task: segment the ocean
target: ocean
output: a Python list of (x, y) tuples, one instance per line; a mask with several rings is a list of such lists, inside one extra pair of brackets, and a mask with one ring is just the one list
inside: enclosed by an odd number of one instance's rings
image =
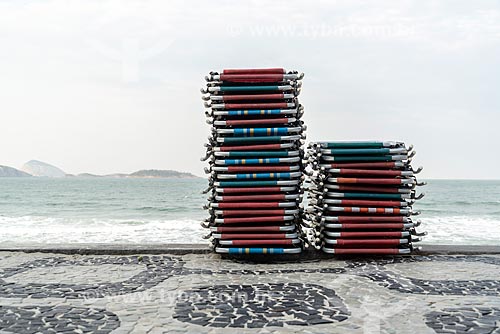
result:
[[(199, 192), (207, 186), (205, 179), (153, 179), (109, 178), (64, 178), (58, 179), (36, 178), (0, 178), (0, 242), (2, 246), (65, 243), (153, 244), (162, 243), (208, 243), (203, 237), (208, 232), (199, 225), (206, 215), (202, 207), (207, 197)], [(423, 221), (419, 230), (429, 232), (422, 243), (465, 245), (500, 245), (500, 181), (452, 180), (427, 180), (428, 185), (420, 188), (427, 195), (413, 207), (423, 213), (415, 218)]]

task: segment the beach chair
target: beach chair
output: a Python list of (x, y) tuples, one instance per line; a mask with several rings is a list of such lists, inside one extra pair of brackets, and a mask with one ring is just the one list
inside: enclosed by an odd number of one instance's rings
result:
[(304, 111), (298, 100), (303, 74), (278, 68), (265, 69), (235, 69), (211, 72), (206, 76), (207, 86), (201, 89), (207, 123), (211, 125), (206, 154), (202, 159), (210, 165), (204, 169), (208, 176), (208, 202), (204, 207), (210, 216), (201, 224), (211, 230), (207, 237), (211, 241), (215, 252), (223, 254), (242, 255), (269, 254), (296, 254), (302, 251), (303, 235), (301, 231), (303, 167), (304, 152), (303, 147), (306, 127), (301, 119)]
[(406, 146), (403, 142), (389, 141), (361, 141), (349, 142), (319, 142), (309, 144), (306, 156), (312, 174), (309, 180), (308, 205), (304, 217), (310, 227), (306, 232), (309, 244), (330, 254), (378, 254), (383, 255), (410, 254), (415, 248), (414, 244), (426, 233), (418, 233), (415, 228), (420, 225), (419, 221), (413, 222), (412, 217), (421, 213), (412, 209), (415, 202), (424, 196), (415, 190), (426, 183), (418, 181), (416, 176), (423, 168), (414, 169), (411, 165), (415, 152), (412, 146)]

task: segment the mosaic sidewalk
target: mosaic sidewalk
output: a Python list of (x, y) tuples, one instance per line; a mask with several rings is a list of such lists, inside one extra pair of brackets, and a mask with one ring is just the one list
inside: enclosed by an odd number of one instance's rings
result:
[(232, 260), (221, 260), (217, 255), (197, 254), (178, 256), (87, 256), (33, 253), (0, 253), (0, 333), (473, 333), (500, 333), (500, 256), (473, 255), (467, 256), (426, 256), (397, 258), (326, 260), (295, 263), (278, 263), (258, 264)]

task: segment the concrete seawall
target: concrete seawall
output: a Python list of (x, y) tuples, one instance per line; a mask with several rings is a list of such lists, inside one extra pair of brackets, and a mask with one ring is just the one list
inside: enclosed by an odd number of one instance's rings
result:
[[(213, 252), (207, 244), (150, 244), (146, 245), (124, 244), (47, 244), (45, 245), (0, 247), (0, 252), (8, 251), (34, 253), (34, 252), (68, 254), (95, 255), (119, 255), (142, 254), (168, 254), (175, 255), (198, 254), (208, 254)], [(414, 255), (452, 255), (461, 254), (465, 255), (488, 254), (500, 254), (500, 245), (496, 246), (472, 245), (437, 245), (427, 244), (422, 246), (421, 250), (415, 252)], [(295, 257), (309, 259), (316, 257), (323, 258), (332, 258), (332, 255), (324, 254), (321, 251), (307, 250)], [(281, 257), (278, 254), (277, 258)]]

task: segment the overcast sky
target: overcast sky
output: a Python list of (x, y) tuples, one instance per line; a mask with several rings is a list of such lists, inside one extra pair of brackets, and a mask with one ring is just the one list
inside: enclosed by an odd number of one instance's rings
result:
[(425, 166), (425, 178), (500, 178), (500, 4), (496, 1), (203, 1), (91, 1), (87, 0), (25, 1), (0, 1), (0, 165), (18, 167), (32, 158), (56, 165), (69, 173), (99, 173), (130, 172), (140, 169), (177, 169), (201, 175), (204, 164), (199, 161), (209, 131), (199, 91), (207, 72), (227, 68), (250, 67), (283, 67), (305, 72), (301, 102), (305, 107), (308, 140), (356, 140), (363, 139), (402, 140), (415, 145), (417, 152), (415, 164)]

